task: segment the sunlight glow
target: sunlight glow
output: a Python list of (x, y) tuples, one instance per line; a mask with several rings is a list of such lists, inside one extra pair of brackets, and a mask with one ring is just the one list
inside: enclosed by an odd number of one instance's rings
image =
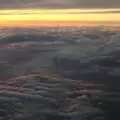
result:
[(16, 21), (23, 20), (40, 20), (38, 21), (43, 20), (41, 21), (45, 20), (54, 21), (52, 20), (56, 21), (60, 21), (58, 20), (63, 21), (120, 21), (120, 14), (116, 14), (118, 13), (114, 14), (44, 14), (38, 15), (34, 14), (26, 15), (18, 15), (20, 14), (16, 15), (0, 15), (0, 20), (16, 20), (14, 21), (18, 20)]
[[(120, 9), (23, 9), (19, 10), (0, 10), (0, 25), (7, 25), (7, 23), (12, 24), (14, 27), (14, 23), (18, 22), (17, 23), (17, 25), (21, 24), (22, 20), (24, 24), (25, 21), (29, 21), (29, 23), (34, 24), (36, 23), (32, 23), (34, 21), (38, 21), (37, 24), (38, 25), (40, 25), (40, 21), (54, 21), (58, 23), (60, 21), (66, 21), (70, 22), (71, 21), (75, 23), (76, 22), (82, 22), (80, 21), (89, 22), (99, 22), (100, 25), (100, 22), (115, 22), (120, 23)], [(104, 13), (104, 12), (108, 12), (109, 13)], [(98, 13), (99, 12), (101, 13)]]

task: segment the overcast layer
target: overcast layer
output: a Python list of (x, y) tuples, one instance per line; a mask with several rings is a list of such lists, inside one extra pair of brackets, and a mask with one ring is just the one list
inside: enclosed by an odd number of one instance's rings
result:
[(120, 8), (120, 0), (1, 0), (0, 3), (0, 7), (1, 9), (6, 8), (4, 9), (9, 8)]

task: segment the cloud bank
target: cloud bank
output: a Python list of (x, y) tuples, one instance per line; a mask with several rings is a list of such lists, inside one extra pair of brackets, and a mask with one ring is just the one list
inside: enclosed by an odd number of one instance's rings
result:
[(29, 0), (4, 0), (5, 1), (0, 1), (0, 8), (120, 8), (120, 1), (118, 0), (88, 0), (90, 1), (86, 0), (33, 0), (35, 1)]

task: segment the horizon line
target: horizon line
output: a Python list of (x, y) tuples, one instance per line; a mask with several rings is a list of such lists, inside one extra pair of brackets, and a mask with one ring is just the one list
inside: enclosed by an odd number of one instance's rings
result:
[(84, 21), (76, 21), (78, 22), (70, 21), (36, 21), (38, 22), (34, 21), (10, 21), (12, 22), (6, 21), (2, 21), (1, 23), (0, 21), (0, 26), (3, 27), (8, 27), (6, 26), (11, 27), (67, 27), (68, 25), (68, 27), (72, 26), (70, 27), (88, 26), (88, 27), (91, 26), (120, 26), (120, 22), (96, 22), (92, 21), (94, 22), (89, 21), (91, 22), (87, 21), (86, 22)]

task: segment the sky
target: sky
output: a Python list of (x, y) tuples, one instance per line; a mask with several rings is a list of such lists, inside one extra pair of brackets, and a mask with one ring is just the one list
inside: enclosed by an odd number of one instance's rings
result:
[(1, 1), (0, 2), (0, 25), (5, 26), (42, 26), (40, 25), (46, 26), (50, 25), (50, 22), (52, 22), (52, 25), (64, 25), (68, 26), (73, 25), (71, 26), (91, 25), (116, 25), (120, 25), (120, 0), (3, 0)]

